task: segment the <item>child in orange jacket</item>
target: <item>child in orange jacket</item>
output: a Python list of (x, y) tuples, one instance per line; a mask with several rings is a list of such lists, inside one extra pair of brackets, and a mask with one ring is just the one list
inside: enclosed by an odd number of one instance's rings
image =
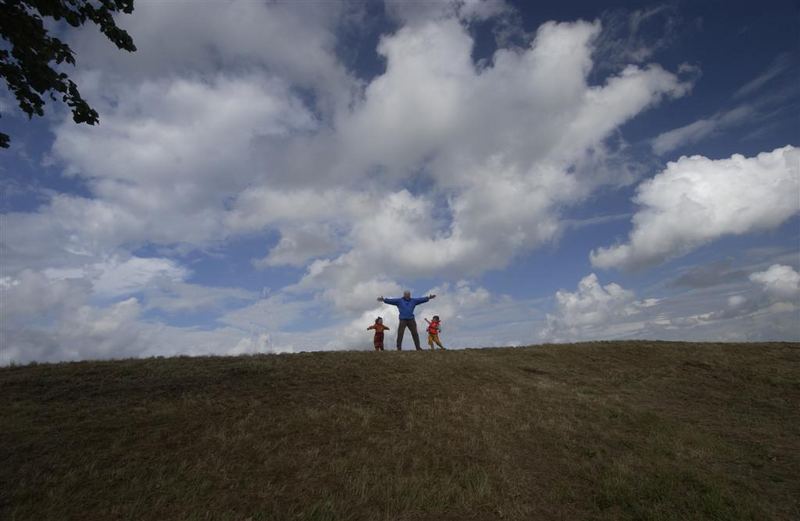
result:
[(377, 317), (374, 324), (366, 329), (369, 330), (375, 330), (374, 339), (374, 347), (376, 351), (384, 351), (384, 331), (389, 330), (388, 327), (383, 325), (382, 317)]
[(440, 325), (441, 321), (438, 315), (434, 315), (432, 321), (429, 321), (426, 317), (425, 321), (429, 324), (427, 328), (428, 336), (428, 343), (432, 351), (434, 348), (434, 343), (439, 346), (439, 348), (443, 350), (445, 349), (441, 342), (439, 338), (439, 334), (441, 329)]

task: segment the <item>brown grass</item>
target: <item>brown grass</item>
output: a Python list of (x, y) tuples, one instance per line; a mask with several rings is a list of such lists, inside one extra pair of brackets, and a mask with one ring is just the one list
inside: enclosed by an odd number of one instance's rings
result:
[(731, 520), (800, 519), (800, 344), (702, 344), (647, 342), (605, 342), (556, 346), (436, 352), (347, 352), (227, 358), (184, 358), (89, 362), (4, 368), (0, 370), (0, 520), (424, 520), (514, 519), (523, 520)]

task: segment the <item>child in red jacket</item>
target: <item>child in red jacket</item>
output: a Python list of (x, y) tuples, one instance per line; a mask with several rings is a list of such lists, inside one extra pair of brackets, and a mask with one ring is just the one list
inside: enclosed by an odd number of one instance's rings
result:
[(445, 349), (441, 342), (439, 338), (439, 334), (441, 329), (440, 326), (441, 321), (438, 315), (434, 315), (432, 321), (429, 321), (426, 317), (425, 321), (429, 324), (427, 328), (428, 336), (428, 343), (432, 351), (434, 348), (434, 343), (439, 346), (439, 348), (443, 350)]
[(374, 347), (376, 351), (384, 351), (384, 331), (389, 330), (388, 327), (383, 325), (382, 317), (377, 317), (374, 324), (366, 329), (369, 330), (375, 330), (374, 339)]

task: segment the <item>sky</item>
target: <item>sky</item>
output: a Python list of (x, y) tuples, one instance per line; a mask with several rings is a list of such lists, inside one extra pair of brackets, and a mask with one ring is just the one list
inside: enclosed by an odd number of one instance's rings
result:
[(0, 87), (0, 126), (12, 137), (11, 149), (0, 150), (0, 365), (85, 359), (371, 349), (370, 323), (383, 315), (392, 346), (398, 311), (375, 298), (399, 296), (404, 289), (437, 298), (417, 308), (417, 319), (440, 315), (444, 345), (451, 348), (508, 346), (609, 339), (653, 339), (699, 341), (800, 341), (800, 57), (797, 30), (800, 14), (794, 2), (517, 2), (498, 0), (346, 2), (136, 1), (134, 13), (116, 18), (139, 48), (132, 55), (118, 50), (93, 27), (51, 26), (75, 51), (78, 64), (65, 68), (101, 117), (98, 126), (75, 125), (65, 107), (49, 102), (46, 117), (27, 120), (5, 87)]

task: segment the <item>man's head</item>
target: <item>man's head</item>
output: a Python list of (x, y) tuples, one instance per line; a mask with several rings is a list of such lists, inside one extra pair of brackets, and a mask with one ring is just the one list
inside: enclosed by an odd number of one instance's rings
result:
[(411, 293), (409, 290), (405, 290), (403, 293), (403, 298), (406, 299), (410, 299), (411, 297)]

